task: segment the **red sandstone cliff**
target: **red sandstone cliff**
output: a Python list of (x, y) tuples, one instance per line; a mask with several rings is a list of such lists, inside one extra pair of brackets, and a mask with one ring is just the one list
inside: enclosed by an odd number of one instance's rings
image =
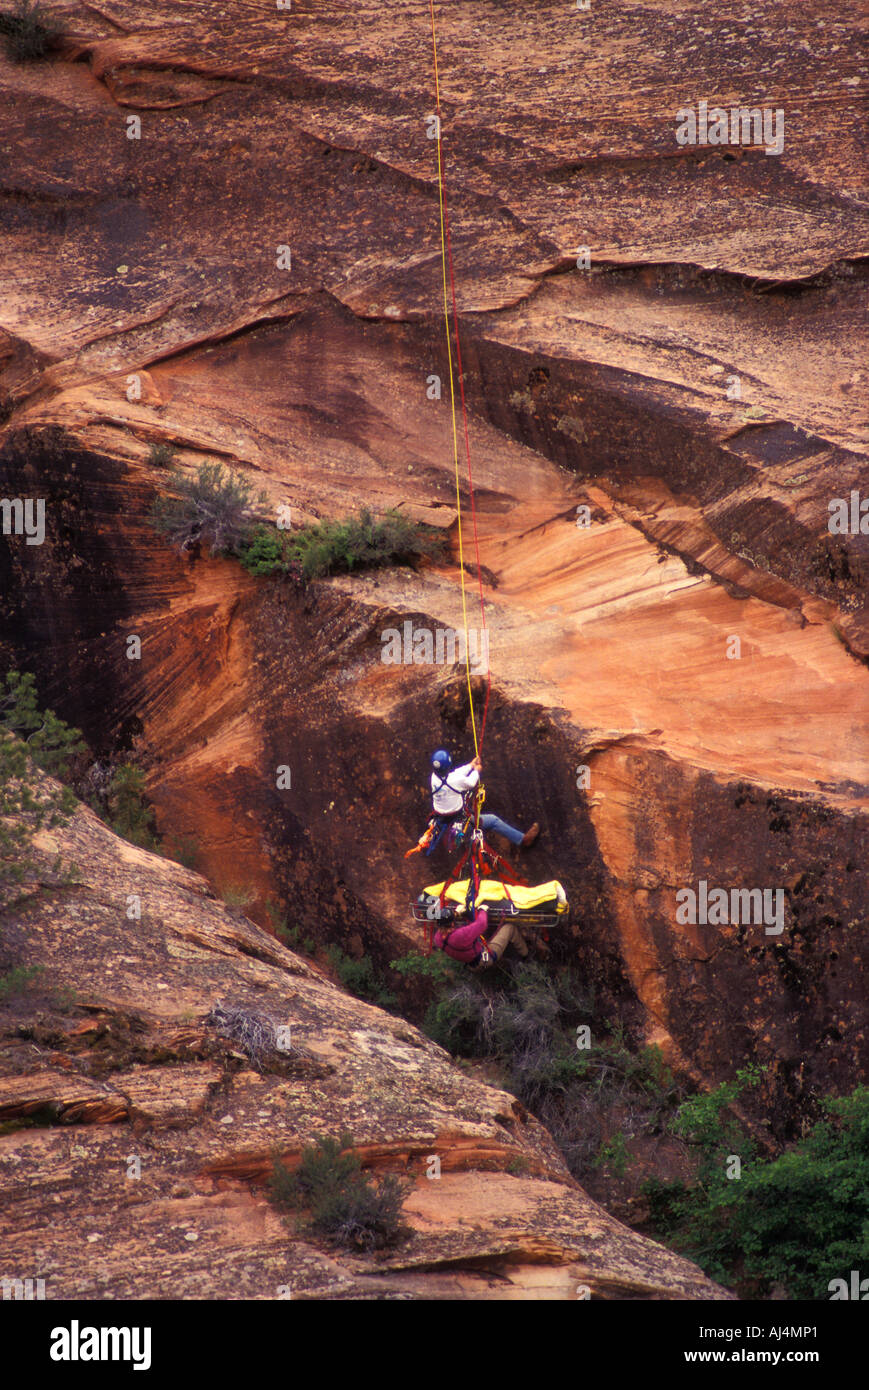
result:
[[(566, 881), (575, 910), (574, 957), (608, 1006), (697, 1080), (720, 1080), (749, 1056), (771, 1064), (773, 1122), (786, 1128), (808, 1092), (851, 1086), (865, 1064), (867, 691), (866, 536), (829, 534), (829, 500), (869, 486), (863, 392), (866, 217), (857, 150), (855, 7), (759, 4), (748, 21), (681, 4), (507, 7), (493, 2), (439, 13), (444, 140), (487, 609), (495, 687), (485, 750), (490, 799), (507, 818), (544, 825), (535, 867)], [(0, 65), (3, 104), (0, 377), (2, 495), (45, 495), (53, 521), (42, 548), (0, 543), (0, 656), (38, 674), (43, 695), (102, 752), (136, 744), (164, 831), (197, 837), (212, 882), (253, 885), (257, 920), (278, 899), (315, 939), (358, 943), (383, 963), (412, 938), (405, 905), (420, 876), (400, 858), (422, 824), (425, 757), (437, 743), (469, 747), (468, 718), (453, 671), (382, 664), (382, 629), (408, 620), (437, 627), (461, 621), (456, 564), (321, 582), (301, 597), (250, 579), (230, 560), (180, 561), (145, 520), (161, 472), (147, 463), (150, 444), (171, 442), (187, 467), (216, 457), (242, 469), (300, 521), (395, 504), (448, 528), (456, 510), (448, 403), (426, 400), (426, 377), (444, 373), (435, 157), (424, 127), (433, 107), (426, 9), (403, 4), (305, 7), (267, 16), (160, 2), (62, 6), (69, 40), (49, 67)], [(675, 111), (701, 99), (782, 107), (787, 125), (784, 152), (677, 145)], [(787, 931), (676, 924), (674, 893), (700, 881), (786, 893)], [(276, 765), (292, 766), (292, 793), (275, 792)], [(128, 634), (143, 637), (142, 662), (125, 659)], [(292, 272), (276, 269), (278, 246), (292, 246)], [(575, 269), (577, 247), (590, 247), (590, 270)], [(129, 115), (141, 117), (141, 139), (127, 139)]]

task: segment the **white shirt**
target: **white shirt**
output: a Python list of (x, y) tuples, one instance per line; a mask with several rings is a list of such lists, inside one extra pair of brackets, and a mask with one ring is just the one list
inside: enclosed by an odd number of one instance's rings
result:
[(432, 773), (431, 783), (434, 812), (440, 815), (450, 815), (462, 809), (464, 792), (475, 787), (479, 780), (479, 772), (470, 763), (461, 767), (452, 769), (444, 780), (436, 771)]

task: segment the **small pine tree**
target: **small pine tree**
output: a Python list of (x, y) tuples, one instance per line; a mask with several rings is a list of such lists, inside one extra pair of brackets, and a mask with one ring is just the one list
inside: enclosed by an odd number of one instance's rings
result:
[(275, 528), (260, 526), (255, 529), (248, 542), (240, 548), (240, 556), (243, 566), (251, 573), (260, 577), (268, 576), (285, 569), (284, 538)]
[(371, 958), (364, 954), (359, 960), (348, 956), (336, 945), (327, 948), (327, 955), (330, 963), (335, 970), (343, 987), (359, 997), (370, 1000), (383, 1008), (395, 1007), (396, 997), (385, 986), (377, 971)]
[(0, 909), (9, 902), (16, 884), (21, 883), (33, 866), (29, 850), (33, 834), (43, 824), (55, 825), (64, 821), (75, 807), (76, 799), (67, 787), (58, 792), (37, 785), (34, 766), (58, 776), (66, 775), (74, 759), (86, 750), (79, 731), (71, 728), (52, 712), (38, 710), (34, 676), (13, 671), (0, 678)]
[(79, 730), (70, 727), (50, 710), (41, 711), (38, 707), (35, 679), (31, 674), (11, 671), (0, 679), (0, 729), (19, 738), (37, 766), (57, 777), (68, 775), (71, 761), (86, 750)]
[(145, 800), (145, 773), (131, 764), (125, 764), (115, 770), (108, 791), (108, 806), (112, 828), (125, 839), (146, 849), (155, 849), (157, 845), (153, 810)]

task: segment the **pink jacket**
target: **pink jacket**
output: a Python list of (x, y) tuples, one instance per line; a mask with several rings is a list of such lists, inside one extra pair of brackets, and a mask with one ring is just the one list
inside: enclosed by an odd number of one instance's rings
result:
[(435, 947), (444, 950), (451, 957), (464, 963), (473, 963), (480, 959), (484, 943), (483, 939), (488, 928), (488, 914), (486, 908), (480, 908), (471, 922), (455, 928), (448, 933), (440, 930), (436, 931), (433, 939)]

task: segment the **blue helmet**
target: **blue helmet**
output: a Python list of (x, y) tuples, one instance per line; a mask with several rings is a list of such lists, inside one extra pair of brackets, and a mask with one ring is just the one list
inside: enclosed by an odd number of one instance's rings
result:
[(441, 749), (433, 753), (431, 761), (433, 769), (438, 773), (442, 775), (447, 773), (452, 766), (452, 759), (450, 754), (447, 750)]

